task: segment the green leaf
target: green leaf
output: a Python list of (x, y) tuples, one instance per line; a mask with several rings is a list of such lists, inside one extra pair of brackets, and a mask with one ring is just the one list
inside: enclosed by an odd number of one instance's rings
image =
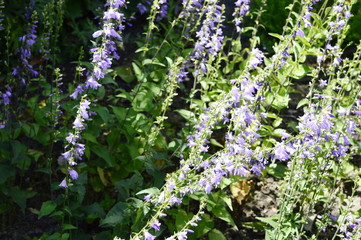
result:
[(216, 140), (212, 138), (211, 140), (210, 138), (210, 143), (215, 146), (217, 146), (222, 148), (225, 147)]
[(70, 234), (68, 233), (63, 233), (61, 236), (61, 240), (68, 240), (70, 236)]
[(112, 118), (111, 117), (107, 108), (106, 107), (98, 106), (94, 108), (94, 111), (101, 117), (104, 122), (110, 122), (108, 121)]
[(224, 221), (229, 223), (230, 224), (234, 227), (237, 228), (237, 227), (232, 217), (225, 207), (220, 205), (216, 205), (211, 211), (215, 216)]
[(133, 64), (132, 62), (133, 69), (138, 80), (142, 81), (144, 76), (141, 70), (138, 66), (138, 65), (133, 62)]
[(187, 214), (187, 212), (183, 210), (179, 209), (178, 208), (178, 212), (175, 218), (176, 221), (175, 222), (177, 231), (180, 231), (191, 218), (192, 216)]
[(62, 224), (62, 230), (64, 231), (69, 230), (73, 230), (78, 228), (70, 224)]
[(302, 106), (303, 106), (309, 103), (309, 101), (306, 97), (305, 99), (303, 99), (300, 101), (299, 102), (296, 108), (298, 109), (299, 108)]
[(112, 239), (112, 233), (111, 235), (110, 231), (103, 231), (103, 232), (96, 234), (95, 240), (101, 240), (108, 239)]
[(274, 228), (277, 228), (279, 224), (276, 222), (271, 218), (256, 217), (256, 219), (260, 220), (260, 221), (268, 224)]
[(15, 171), (14, 167), (11, 167), (9, 166), (4, 165), (0, 167), (0, 184), (2, 184), (9, 178), (15, 176)]
[(275, 33), (268, 33), (269, 35), (274, 37), (282, 41), (284, 38), (283, 36)]
[(98, 142), (96, 138), (93, 134), (86, 132), (84, 132), (82, 136), (84, 139), (90, 141), (90, 142), (98, 144)]
[(208, 234), (208, 239), (211, 240), (227, 240), (225, 236), (224, 236), (222, 232), (217, 229), (215, 229), (211, 230)]
[(142, 63), (143, 66), (151, 64), (152, 65), (156, 65), (160, 66), (165, 67), (165, 65), (161, 63), (156, 59), (144, 59)]
[(287, 108), (288, 106), (288, 102), (289, 104), (290, 98), (288, 94), (284, 96), (278, 95), (277, 95), (272, 104), (272, 107), (279, 111), (283, 109), (283, 108)]
[(107, 148), (103, 146), (92, 146), (91, 149), (96, 155), (105, 160), (109, 167), (113, 167), (113, 161), (111, 157)]
[(155, 187), (153, 187), (151, 188), (145, 189), (136, 193), (136, 195), (147, 194), (153, 194), (151, 195), (157, 194), (159, 193), (159, 189)]
[(126, 108), (117, 107), (113, 106), (111, 106), (115, 115), (119, 121), (124, 121), (125, 119), (126, 114), (127, 110)]
[(147, 90), (142, 90), (144, 91), (138, 92), (132, 103), (133, 109), (136, 111), (145, 111), (149, 112), (154, 106), (153, 105), (153, 96), (152, 92)]
[(129, 83), (133, 82), (135, 78), (132, 72), (130, 67), (128, 66), (120, 66), (122, 67), (117, 67), (114, 69), (117, 75), (121, 77), (121, 79), (128, 83)]
[(89, 219), (104, 218), (106, 215), (103, 209), (100, 205), (99, 203), (93, 203), (92, 205), (86, 206), (85, 205), (84, 210), (86, 213), (86, 218)]
[(26, 207), (26, 201), (28, 197), (28, 191), (20, 189), (18, 188), (20, 187), (14, 187), (10, 189), (8, 193), (12, 198), (17, 205), (21, 208), (22, 212), (24, 212)]
[(146, 47), (142, 47), (138, 49), (134, 52), (136, 53), (143, 52), (147, 52), (149, 49)]
[(267, 226), (267, 224), (259, 221), (255, 222), (244, 222), (240, 223), (242, 226), (260, 231), (264, 231), (265, 230), (265, 226)]
[(115, 225), (120, 224), (125, 220), (124, 214), (125, 216), (125, 210), (128, 209), (128, 205), (122, 202), (120, 202), (113, 206), (112, 208), (108, 213), (104, 219), (100, 221), (100, 226), (114, 227)]
[(280, 164), (273, 163), (266, 167), (266, 169), (267, 173), (277, 178), (284, 178), (285, 174), (286, 173), (288, 169), (287, 168), (285, 165), (281, 164)]
[(191, 121), (195, 119), (195, 114), (192, 112), (188, 110), (182, 109), (178, 110), (174, 110), (177, 112), (185, 119), (188, 121)]
[(272, 126), (276, 128), (277, 127), (281, 124), (283, 119), (278, 117), (279, 118), (277, 118), (273, 121)]
[(305, 65), (299, 64), (296, 65), (298, 66), (295, 66), (291, 74), (291, 77), (296, 79), (300, 79), (307, 75), (307, 74), (312, 68), (309, 67)]
[(40, 209), (40, 211), (38, 216), (38, 220), (39, 219), (44, 216), (51, 214), (56, 208), (57, 206), (57, 204), (52, 201), (46, 201), (45, 203), (44, 201)]
[[(197, 226), (193, 228), (194, 232), (194, 235), (195, 239), (200, 239), (211, 230), (214, 226), (214, 219), (209, 216), (211, 215), (207, 214), (203, 214), (202, 217), (202, 221), (198, 222), (198, 226)], [(190, 237), (192, 236), (191, 234)], [(192, 239), (191, 237), (190, 239)]]

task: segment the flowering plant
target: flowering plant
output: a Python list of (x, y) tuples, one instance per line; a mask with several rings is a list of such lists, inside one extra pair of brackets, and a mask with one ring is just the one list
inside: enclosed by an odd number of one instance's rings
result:
[[(71, 42), (69, 28), (79, 38), (78, 24), (69, 25), (67, 19), (75, 20), (82, 8), (71, 1), (31, 1), (24, 10), (24, 16), (14, 16), (11, 3), (0, 1), (0, 41), (6, 47), (1, 51), (0, 102), (2, 109), (0, 116), (0, 211), (8, 216), (15, 216), (9, 226), (19, 219), (15, 208), (37, 215), (39, 221), (55, 219), (55, 229), (33, 239), (81, 239), (92, 236), (96, 239), (131, 239), (135, 240), (174, 239), (182, 240), (206, 237), (213, 239), (260, 238), (269, 239), (359, 239), (360, 209), (356, 202), (360, 199), (359, 182), (355, 176), (359, 175), (361, 96), (360, 82), (361, 78), (360, 42), (349, 40), (351, 25), (358, 13), (356, 0), (336, 0), (332, 2), (317, 0), (279, 1), (280, 5), (290, 4), (274, 19), (270, 19), (278, 10), (275, 2), (264, 0), (239, 0), (223, 2), (218, 0), (144, 1), (107, 0), (98, 6), (82, 6), (92, 18), (86, 18), (92, 31), (87, 36), (91, 41), (80, 49), (77, 61), (67, 54), (66, 46)], [(278, 28), (271, 24), (275, 19), (283, 24)], [(27, 21), (26, 27), (18, 29), (16, 24)]]

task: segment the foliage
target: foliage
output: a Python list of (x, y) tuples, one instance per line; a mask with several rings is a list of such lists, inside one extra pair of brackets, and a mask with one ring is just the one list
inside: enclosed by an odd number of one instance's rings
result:
[[(260, 232), (265, 239), (358, 239), (360, 234), (360, 208), (352, 202), (360, 199), (359, 129), (361, 112), (360, 79), (360, 35), (356, 30), (360, 24), (360, 3), (354, 0), (317, 1), (305, 0), (285, 1), (248, 0), (226, 1), (211, 0), (167, 1), (163, 0), (139, 1), (107, 0), (105, 6), (103, 1), (38, 0), (22, 1), (0, 1), (0, 41), (3, 47), (0, 52), (0, 196), (1, 228), (6, 229), (16, 225), (28, 213), (36, 216), (38, 222), (54, 220), (54, 226), (38, 234), (24, 233), (28, 239), (152, 239), (227, 239), (231, 228), (239, 234), (245, 229)], [(245, 206), (256, 193), (254, 182), (262, 183), (267, 177), (277, 181), (277, 213), (271, 216), (260, 215), (247, 219), (236, 210)]]

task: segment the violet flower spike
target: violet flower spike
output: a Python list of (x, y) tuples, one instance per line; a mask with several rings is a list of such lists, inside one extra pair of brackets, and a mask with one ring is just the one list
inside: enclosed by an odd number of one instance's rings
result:
[(29, 62), (32, 56), (31, 48), (36, 42), (37, 34), (36, 36), (38, 24), (37, 16), (36, 11), (32, 12), (33, 7), (33, 3), (31, 1), (31, 7), (27, 9), (26, 18), (29, 22), (28, 28), (27, 29), (27, 33), (19, 38), (21, 45), (17, 51), (20, 55), (20, 65), (13, 70), (12, 74), (20, 80), (23, 85), (27, 84), (24, 79), (30, 76), (35, 77), (39, 75), (37, 71), (33, 69), (33, 66)]
[(239, 33), (241, 30), (240, 24), (241, 26), (243, 19), (243, 17), (249, 12), (250, 8), (249, 6), (250, 0), (237, 0), (235, 3), (235, 7), (236, 5), (234, 12), (232, 16), (234, 17), (234, 22), (236, 27), (236, 31)]
[(0, 31), (6, 29), (2, 26), (2, 22), (4, 21), (5, 14), (4, 16), (3, 11), (2, 9), (4, 8), (4, 0), (0, 0)]

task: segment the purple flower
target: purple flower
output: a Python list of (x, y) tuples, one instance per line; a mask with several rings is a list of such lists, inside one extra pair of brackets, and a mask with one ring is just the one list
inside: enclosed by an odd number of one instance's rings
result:
[(5, 105), (9, 105), (10, 103), (10, 97), (12, 96), (10, 87), (9, 90), (5, 92), (5, 93), (0, 96), (3, 100), (3, 104)]
[(94, 32), (92, 36), (94, 37), (92, 38), (96, 38), (102, 35), (103, 33), (103, 31), (101, 30), (97, 30), (99, 31)]
[(4, 8), (4, 0), (0, 0), (0, 31), (5, 29), (4, 28), (2, 25), (1, 25), (4, 20), (4, 16), (5, 16), (3, 13), (2, 9)]
[(77, 99), (78, 95), (81, 95), (84, 90), (84, 86), (78, 85), (80, 86), (77, 86), (75, 90), (70, 96), (71, 97), (74, 99)]
[(166, 18), (167, 14), (168, 6), (168, 4), (166, 0), (160, 0), (159, 3), (161, 4), (158, 14), (159, 14), (156, 19), (156, 21), (159, 21), (165, 18)]
[(327, 80), (320, 80), (320, 87), (326, 87), (328, 85)]
[(59, 185), (60, 187), (67, 188), (68, 187), (66, 179), (63, 179), (61, 183)]
[(78, 159), (81, 159), (81, 155), (82, 156), (84, 155), (85, 145), (83, 144), (78, 143), (77, 145), (76, 143), (75, 152)]
[(68, 171), (71, 178), (71, 179), (75, 180), (78, 179), (78, 175), (77, 171), (76, 171), (73, 169), (69, 169)]
[(149, 202), (151, 200), (152, 196), (153, 195), (149, 194), (145, 196), (144, 199), (144, 200)]
[(295, 36), (304, 37), (305, 35), (306, 34), (302, 31), (304, 30), (296, 30), (295, 35)]
[(85, 125), (84, 125), (83, 121), (79, 115), (78, 118), (77, 116), (73, 123), (73, 127), (78, 130), (83, 130), (85, 129)]
[(213, 187), (211, 183), (209, 181), (207, 184), (206, 182), (205, 191), (207, 194), (210, 194), (211, 190), (212, 192)]
[(152, 224), (151, 227), (157, 231), (161, 230), (160, 229), (161, 223), (156, 219), (155, 219)]
[(101, 84), (95, 80), (91, 75), (90, 78), (89, 76), (86, 82), (86, 87), (89, 87), (93, 89), (97, 89), (102, 86), (101, 85)]
[(110, 0), (111, 4), (110, 3), (111, 7), (115, 8), (119, 8), (123, 6), (126, 2), (126, 0), (113, 0), (115, 1), (111, 1)]
[(254, 69), (263, 62), (264, 55), (262, 51), (261, 51), (257, 48), (253, 48), (255, 49), (252, 49), (251, 53), (251, 57), (249, 62), (252, 69)]
[[(217, 1), (211, 0), (209, 4), (206, 9), (206, 16), (199, 31), (196, 34), (197, 40), (195, 44), (193, 55), (193, 60), (197, 66), (195, 73), (195, 75), (200, 74), (204, 74), (207, 70), (206, 64), (210, 56), (216, 56), (221, 49), (222, 45), (224, 39), (222, 30), (221, 25), (224, 20), (222, 16), (222, 6), (217, 5)], [(199, 72), (199, 67), (200, 69), (203, 72)]]
[(104, 13), (103, 19), (109, 20), (112, 19), (116, 20), (121, 21), (124, 15), (116, 11), (112, 8), (110, 9), (109, 9), (105, 12)]
[(142, 3), (138, 3), (137, 5), (137, 9), (138, 8), (141, 15), (143, 15), (147, 10), (147, 9)]
[(32, 3), (31, 3), (29, 8), (28, 9), (28, 13), (26, 13), (26, 19), (28, 20), (29, 24), (28, 23), (27, 33), (19, 38), (21, 45), (19, 49), (18, 48), (17, 53), (20, 53), (20, 65), (13, 70), (13, 75), (21, 80), (22, 83), (25, 84), (25, 78), (28, 78), (28, 76), (32, 76), (34, 77), (38, 76), (39, 73), (35, 70), (34, 70), (32, 65), (29, 62), (30, 59), (32, 55), (31, 50), (32, 46), (36, 43), (37, 23), (38, 23), (36, 14), (32, 14), (32, 8), (33, 10)]
[(178, 240), (187, 240), (187, 232), (185, 231), (181, 231), (183, 232), (179, 232), (177, 236)]
[(290, 157), (286, 149), (286, 147), (278, 143), (276, 147), (274, 149), (275, 157), (279, 160), (284, 161), (289, 159)]
[(356, 111), (358, 110), (354, 111), (354, 112), (356, 115), (361, 116), (361, 111)]
[(346, 128), (347, 133), (352, 134), (356, 133), (355, 132), (355, 130), (357, 126), (354, 122), (350, 120), (351, 121), (348, 121)]
[(75, 145), (77, 140), (77, 139), (80, 137), (72, 133), (68, 133), (68, 137), (67, 135), (66, 139), (70, 144)]
[(236, 31), (239, 33), (241, 30), (240, 26), (243, 20), (243, 17), (246, 15), (250, 8), (249, 5), (250, 0), (237, 0), (235, 3), (236, 8), (235, 9), (233, 14), (234, 18), (235, 25), (236, 27)]
[(144, 240), (154, 240), (156, 237), (151, 234), (147, 231), (145, 231), (144, 234)]
[(82, 101), (78, 110), (79, 113), (82, 118), (89, 121), (90, 120), (89, 115), (87, 111), (90, 107), (89, 108), (90, 102), (86, 99)]
[(174, 196), (172, 196), (169, 201), (170, 201), (171, 206), (172, 205), (177, 204), (181, 204), (182, 203), (182, 199), (180, 198), (178, 198)]

